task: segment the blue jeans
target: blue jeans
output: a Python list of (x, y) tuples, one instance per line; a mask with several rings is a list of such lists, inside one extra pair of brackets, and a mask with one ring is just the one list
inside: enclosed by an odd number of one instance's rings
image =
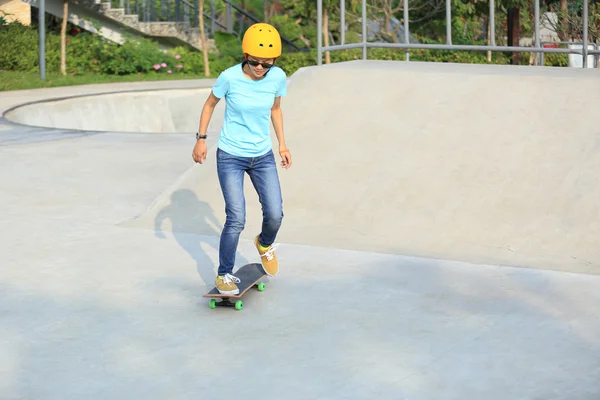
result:
[(234, 266), (239, 237), (245, 225), (246, 219), (245, 200), (243, 187), (245, 174), (247, 172), (254, 187), (257, 192), (262, 209), (262, 229), (259, 235), (260, 244), (266, 247), (270, 246), (275, 240), (283, 219), (283, 205), (280, 184), (274, 155), (272, 151), (257, 157), (243, 157), (235, 156), (217, 148), (216, 160), (218, 177), (225, 203), (226, 220), (220, 238), (218, 275), (232, 272)]

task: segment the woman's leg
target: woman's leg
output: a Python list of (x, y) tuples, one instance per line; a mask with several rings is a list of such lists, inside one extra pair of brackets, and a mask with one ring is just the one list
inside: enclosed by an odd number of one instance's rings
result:
[(217, 148), (217, 171), (219, 180), (225, 203), (226, 221), (220, 237), (218, 275), (222, 276), (227, 273), (232, 273), (235, 262), (235, 258), (240, 234), (244, 228), (246, 219), (245, 210), (245, 202), (243, 186), (244, 180), (244, 172), (250, 162), (241, 157), (236, 157)]
[(272, 150), (266, 155), (256, 158), (248, 172), (252, 182), (258, 194), (262, 209), (263, 220), (262, 221), (262, 229), (259, 235), (255, 239), (258, 250), (262, 257), (262, 262), (266, 272), (270, 275), (275, 275), (278, 271), (278, 266), (274, 251), (274, 248), (270, 248), (274, 242), (281, 225), (283, 217), (283, 203), (281, 189), (275, 160)]

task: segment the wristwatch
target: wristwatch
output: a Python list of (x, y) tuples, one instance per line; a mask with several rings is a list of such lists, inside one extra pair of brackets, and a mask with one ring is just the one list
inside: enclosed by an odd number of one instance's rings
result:
[(207, 137), (207, 135), (205, 134), (201, 135), (198, 131), (196, 134), (196, 140), (202, 139), (206, 139)]

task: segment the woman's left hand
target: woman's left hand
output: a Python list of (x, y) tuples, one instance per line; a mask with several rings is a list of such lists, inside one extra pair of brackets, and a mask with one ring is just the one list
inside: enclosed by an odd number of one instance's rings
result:
[(280, 148), (279, 153), (282, 159), (281, 163), (282, 167), (286, 169), (290, 167), (292, 163), (292, 159), (290, 151), (287, 149), (281, 149)]

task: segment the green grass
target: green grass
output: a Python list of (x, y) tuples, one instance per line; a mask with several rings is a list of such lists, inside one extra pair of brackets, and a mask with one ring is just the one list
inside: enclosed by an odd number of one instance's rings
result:
[(47, 73), (45, 81), (41, 81), (39, 73), (31, 73), (12, 71), (2, 71), (0, 74), (0, 91), (18, 90), (55, 87), (77, 85), (96, 84), (118, 82), (154, 81), (163, 80), (203, 79), (205, 75), (185, 74), (172, 74), (156, 73), (152, 72), (144, 74), (126, 75), (121, 76), (117, 75), (103, 75), (99, 74), (89, 75), (71, 75), (63, 76), (59, 74), (53, 74)]

